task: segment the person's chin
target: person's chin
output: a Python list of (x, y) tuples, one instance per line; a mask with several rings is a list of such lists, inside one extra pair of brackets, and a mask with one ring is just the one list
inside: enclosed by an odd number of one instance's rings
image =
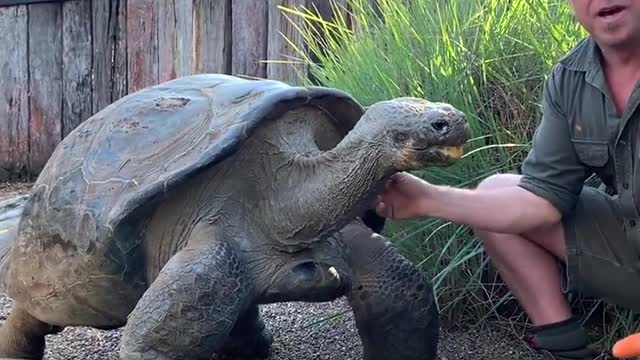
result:
[(637, 39), (633, 37), (631, 32), (627, 29), (618, 29), (614, 32), (606, 30), (599, 32), (595, 37), (599, 44), (606, 47), (613, 48), (622, 48), (630, 46), (637, 44), (640, 39)]
[(628, 23), (626, 22), (606, 23), (599, 24), (597, 33), (593, 34), (600, 44), (609, 47), (619, 47), (634, 41), (633, 30), (634, 24)]

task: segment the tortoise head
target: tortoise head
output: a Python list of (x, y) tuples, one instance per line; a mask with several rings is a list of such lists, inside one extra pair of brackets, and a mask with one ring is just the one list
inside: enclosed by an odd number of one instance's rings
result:
[(370, 135), (366, 136), (377, 145), (387, 162), (397, 171), (404, 171), (418, 169), (430, 166), (447, 166), (452, 164), (460, 158), (464, 152), (463, 147), (468, 138), (468, 129), (464, 113), (449, 104), (440, 102), (430, 102), (424, 99), (409, 97), (402, 97), (378, 102), (368, 107), (365, 113), (357, 125)]

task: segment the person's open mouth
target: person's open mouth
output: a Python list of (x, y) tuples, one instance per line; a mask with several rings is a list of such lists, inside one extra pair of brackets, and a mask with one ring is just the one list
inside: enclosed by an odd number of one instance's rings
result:
[(597, 16), (606, 20), (609, 20), (614, 19), (623, 13), (626, 9), (626, 7), (618, 5), (614, 5), (616, 6), (611, 6), (603, 8), (597, 12)]

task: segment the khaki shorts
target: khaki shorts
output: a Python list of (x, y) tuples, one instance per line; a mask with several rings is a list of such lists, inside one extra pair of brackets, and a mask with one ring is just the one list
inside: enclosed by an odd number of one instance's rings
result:
[(573, 214), (564, 218), (566, 242), (567, 246), (566, 282), (564, 290), (588, 297), (602, 299), (610, 303), (636, 310), (640, 310), (640, 238), (638, 230), (640, 224), (626, 224), (616, 199), (597, 189), (585, 186)]

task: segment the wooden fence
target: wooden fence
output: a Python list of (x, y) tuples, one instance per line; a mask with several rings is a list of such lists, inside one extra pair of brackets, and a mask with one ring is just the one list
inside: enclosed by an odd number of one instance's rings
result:
[(284, 37), (301, 46), (302, 41), (289, 21), (278, 7), (316, 6), (325, 17), (331, 17), (329, 0), (48, 0), (0, 0), (0, 80), (0, 180), (37, 175), (58, 143), (81, 122), (124, 95), (141, 88), (188, 74), (214, 72), (270, 78), (295, 83), (297, 71), (304, 70), (301, 65), (277, 63), (270, 60), (285, 60), (296, 53)]

